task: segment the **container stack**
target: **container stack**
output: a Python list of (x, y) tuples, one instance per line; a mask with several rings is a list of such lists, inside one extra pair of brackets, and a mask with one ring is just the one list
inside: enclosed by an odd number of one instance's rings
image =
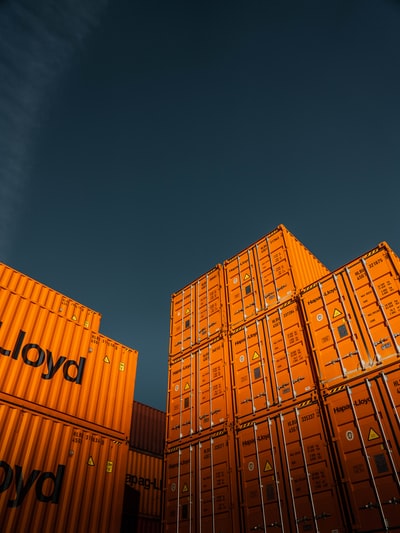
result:
[(130, 436), (124, 502), (124, 509), (120, 533), (161, 533), (162, 486), (163, 466), (163, 458), (165, 443), (165, 413), (142, 403), (135, 401), (133, 406), (131, 430)]
[[(283, 226), (279, 228), (172, 296), (166, 448), (165, 501), (163, 520), (166, 532), (217, 532), (285, 531), (331, 533), (400, 531), (398, 507), (400, 501), (400, 363), (400, 260), (385, 242), (332, 273)], [(199, 287), (214, 287), (213, 291), (197, 297)], [(209, 284), (208, 279), (214, 276), (219, 280)]]
[(0, 530), (6, 532), (23, 531), (60, 532), (118, 532), (120, 528), (137, 360), (137, 352), (99, 333), (101, 315), (4, 265), (0, 265), (0, 425), (2, 436), (0, 447)]

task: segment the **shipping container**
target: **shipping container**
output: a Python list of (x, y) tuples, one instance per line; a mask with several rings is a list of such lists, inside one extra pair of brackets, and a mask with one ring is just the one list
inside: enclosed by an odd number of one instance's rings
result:
[(223, 336), (184, 356), (169, 361), (169, 367), (167, 413), (167, 429), (166, 440), (168, 444), (178, 440), (192, 437), (197, 438), (199, 433), (214, 431), (232, 421), (232, 401), (227, 342)]
[(56, 416), (63, 418), (67, 415), (89, 423), (108, 428), (121, 434), (120, 438), (129, 438), (137, 360), (137, 352), (99, 333), (89, 330), (3, 288), (0, 292), (0, 389), (3, 400), (12, 401), (13, 397), (32, 403), (32, 408)]
[(162, 488), (163, 464), (163, 458), (132, 450), (128, 451), (128, 461), (126, 477), (126, 484), (137, 492), (138, 505), (137, 514), (155, 518), (161, 520)]
[(256, 420), (239, 425), (235, 430), (237, 449), (237, 466), (239, 473), (240, 496), (243, 522), (242, 533), (249, 533), (253, 531), (268, 531), (336, 533), (347, 533), (346, 518), (343, 508), (341, 496), (338, 491), (334, 468), (328, 446), (328, 439), (319, 402), (310, 399), (289, 408), (277, 410), (273, 413), (267, 413)]
[(236, 469), (234, 453), (234, 441), (231, 433), (221, 431), (189, 444), (168, 449), (165, 458), (165, 503), (163, 509), (163, 533), (202, 533), (207, 532), (230, 533), (241, 533), (239, 518), (237, 488)]
[(280, 304), (296, 295), (299, 290), (330, 272), (303, 244), (281, 224), (274, 230), (244, 250), (224, 262), (223, 266), (226, 292), (227, 317), (230, 328), (236, 328), (259, 313)]
[(0, 425), (1, 431), (0, 452), (0, 530), (4, 533), (29, 532), (54, 533), (119, 533), (121, 518), (128, 452), (128, 443), (116, 440), (103, 434), (91, 432), (82, 427), (32, 413), (0, 402)]
[(331, 436), (342, 484), (347, 500), (347, 506), (350, 512), (352, 531), (366, 532), (400, 531), (400, 515), (399, 511), (400, 497), (400, 366), (396, 364), (385, 368), (379, 372), (332, 389), (324, 398)]
[(52, 311), (57, 314), (75, 322), (94, 331), (99, 331), (101, 317), (100, 313), (89, 308), (58, 292), (4, 264), (0, 262), (0, 288), (6, 289), (19, 295)]
[(398, 262), (394, 258), (394, 253), (385, 242), (380, 245), (301, 291), (301, 300), (312, 344), (318, 378), (322, 386), (331, 386), (360, 376), (374, 370), (380, 365), (393, 363), (400, 355), (399, 339), (400, 335), (400, 284)]
[(284, 405), (290, 402), (298, 402), (302, 395), (309, 396), (312, 391), (316, 390), (316, 382), (312, 366), (312, 357), (298, 299), (291, 299), (263, 314), (257, 319), (250, 321), (233, 331), (229, 336), (229, 344), (231, 361), (235, 419), (241, 422), (279, 405)]
[(134, 401), (133, 406), (130, 439), (130, 448), (157, 456), (162, 457), (164, 452), (165, 440), (166, 413), (137, 401)]
[(170, 341), (169, 352), (170, 356), (175, 356), (191, 349), (196, 345), (205, 343), (223, 331), (226, 324), (223, 276), (222, 266), (217, 264), (214, 268), (171, 296)]

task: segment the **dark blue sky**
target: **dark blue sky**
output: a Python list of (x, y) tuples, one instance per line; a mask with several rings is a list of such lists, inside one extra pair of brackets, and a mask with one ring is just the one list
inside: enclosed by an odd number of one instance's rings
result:
[(283, 223), (331, 269), (337, 268), (385, 240), (400, 254), (398, 215), (400, 184), (400, 2), (393, 0), (287, 0), (215, 2), (96, 0), (3, 0), (0, 4), (0, 212), (0, 260), (101, 313), (103, 334), (140, 351), (135, 399), (163, 410), (166, 398), (170, 295)]

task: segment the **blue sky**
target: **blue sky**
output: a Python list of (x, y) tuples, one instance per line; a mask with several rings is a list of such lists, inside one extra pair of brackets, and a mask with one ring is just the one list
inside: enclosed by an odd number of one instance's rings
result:
[(400, 157), (400, 2), (393, 0), (202, 2), (148, 2), (83, 0), (77, 5), (71, 0), (3, 0), (0, 4), (0, 178), (1, 211), (0, 260), (101, 313), (103, 334), (140, 351), (135, 399), (164, 410), (167, 388), (170, 295), (283, 223), (330, 269), (337, 268), (385, 240), (399, 254), (398, 212)]

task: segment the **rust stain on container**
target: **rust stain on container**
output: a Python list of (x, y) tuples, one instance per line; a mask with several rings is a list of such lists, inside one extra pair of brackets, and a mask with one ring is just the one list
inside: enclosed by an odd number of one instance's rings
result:
[(191, 349), (196, 345), (203, 344), (222, 332), (226, 321), (225, 316), (225, 307), (222, 266), (218, 265), (211, 270), (193, 282), (171, 296), (170, 340), (169, 355), (175, 356)]
[(36, 531), (47, 533), (118, 533), (120, 524), (129, 445), (60, 421), (38, 415), (0, 402), (0, 425), (2, 437), (0, 444), (0, 530), (6, 533)]
[(88, 422), (117, 431), (129, 438), (137, 360), (137, 352), (101, 334), (87, 329), (17, 295), (5, 290), (0, 290), (0, 390), (3, 396), (15, 397), (32, 403), (32, 409), (46, 409), (61, 417), (67, 415), (80, 419), (82, 423)]
[(238, 462), (241, 466), (239, 483), (244, 525), (243, 531), (250, 531), (254, 530), (267, 531), (271, 528), (288, 531), (330, 533), (334, 531), (344, 533), (348, 531), (334, 473), (334, 469), (328, 449), (328, 437), (324, 426), (319, 403), (309, 400), (287, 409), (283, 409), (261, 417), (256, 421), (246, 423), (236, 428)]
[(161, 521), (162, 484), (163, 466), (163, 460), (162, 458), (143, 453), (133, 450), (129, 450), (128, 455), (128, 461), (126, 477), (126, 484), (137, 492), (138, 505), (137, 510), (138, 515), (144, 515), (157, 518)]
[(302, 288), (328, 273), (329, 271), (303, 244), (281, 224), (274, 230), (238, 254), (224, 262), (224, 272), (226, 292), (228, 322), (231, 328), (235, 328), (258, 314), (291, 298)]
[(234, 459), (233, 441), (232, 436), (222, 430), (207, 438), (201, 439), (191, 445), (187, 444), (171, 448), (167, 451), (165, 461), (166, 492), (163, 513), (164, 533), (177, 532), (181, 533), (185, 532), (199, 533), (203, 531), (217, 531), (221, 533), (240, 533), (240, 528), (236, 487), (236, 469)]
[(185, 356), (170, 360), (169, 369), (169, 385), (167, 407), (167, 432), (166, 439), (167, 443), (191, 437), (197, 438), (198, 433), (214, 431), (232, 419), (232, 402), (227, 344), (223, 336), (211, 343), (206, 343), (203, 347), (189, 353)]
[(400, 301), (399, 297), (400, 285), (398, 262), (393, 259), (394, 253), (385, 242), (381, 245), (304, 289), (300, 295), (312, 342), (319, 379), (322, 385), (330, 386), (348, 379), (352, 379), (375, 369), (379, 365), (389, 364), (398, 358), (400, 351), (399, 341), (400, 335)]
[(338, 464), (341, 472), (342, 484), (348, 500), (347, 505), (350, 511), (353, 529), (364, 533), (372, 531), (400, 531), (400, 516), (397, 505), (400, 501), (400, 437), (400, 368), (396, 365), (367, 377), (356, 380), (333, 390), (325, 397), (325, 401)]
[(0, 287), (12, 292), (44, 307), (57, 314), (95, 331), (99, 331), (101, 317), (100, 313), (89, 308), (31, 278), (0, 262)]

